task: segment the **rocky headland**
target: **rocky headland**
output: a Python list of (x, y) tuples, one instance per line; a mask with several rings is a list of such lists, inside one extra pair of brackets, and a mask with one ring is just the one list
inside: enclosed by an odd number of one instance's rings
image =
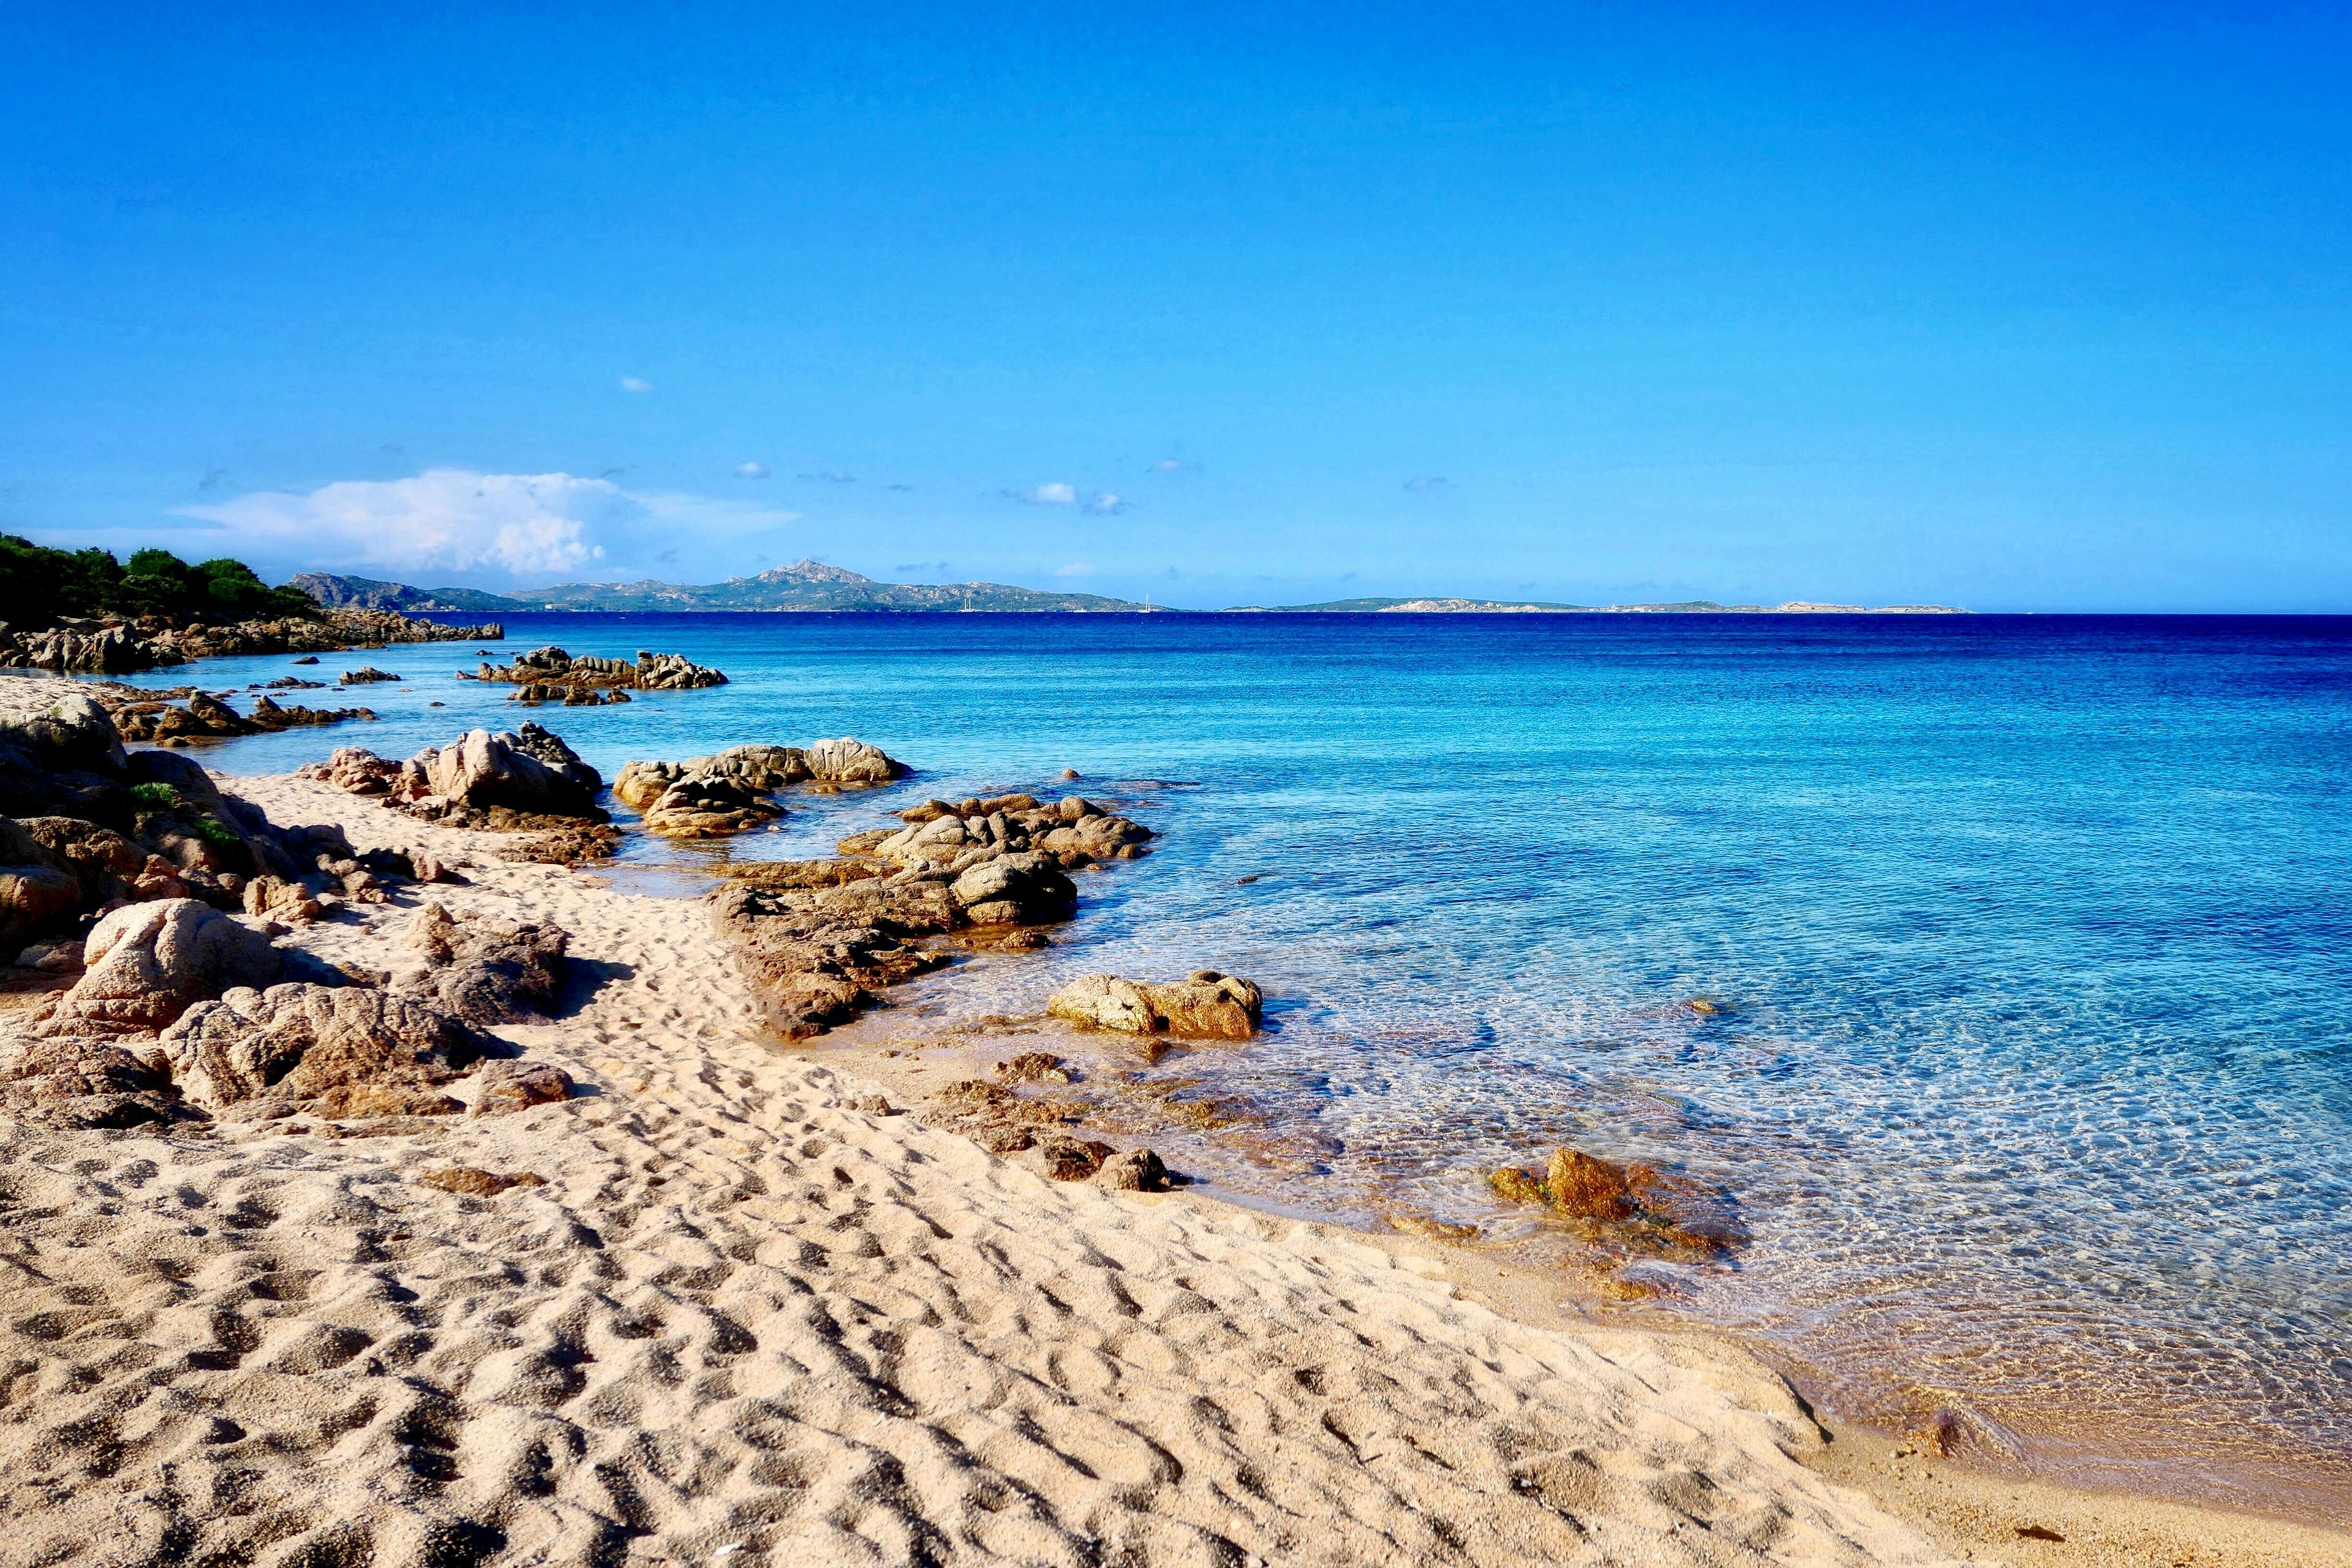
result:
[(449, 626), (378, 610), (322, 610), (317, 616), (178, 625), (154, 617), (106, 623), (77, 619), (27, 631), (0, 626), (0, 668), (72, 673), (119, 674), (186, 664), (204, 658), (244, 655), (314, 654), (415, 643), (490, 641), (503, 638), (502, 625)]

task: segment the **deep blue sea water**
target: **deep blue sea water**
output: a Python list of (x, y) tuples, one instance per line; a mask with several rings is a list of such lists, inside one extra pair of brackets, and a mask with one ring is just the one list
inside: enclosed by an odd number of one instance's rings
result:
[[(1673, 1292), (1663, 1308), (1748, 1332), (1852, 1412), (1895, 1421), (1950, 1403), (2073, 1474), (2278, 1500), (2352, 1486), (2352, 619), (1669, 616), (516, 616), (506, 648), (558, 641), (575, 654), (672, 649), (730, 672), (727, 688), (537, 715), (611, 774), (625, 759), (853, 733), (923, 769), (905, 797), (1045, 786), (1069, 765), (1167, 835), (1153, 858), (1084, 884), (1089, 903), (1064, 946), (930, 982), (944, 1012), (1032, 1007), (1069, 973), (1223, 968), (1258, 978), (1271, 998), (1268, 1034), (1190, 1060), (1313, 1159), (1217, 1173), (1237, 1196), (1367, 1224), (1401, 1205), (1512, 1231), (1481, 1177), (1560, 1142), (1675, 1168), (1734, 1193), (1754, 1241), (1734, 1268), (1652, 1268)], [(473, 650), (441, 645), (325, 658), (326, 671), (373, 660), (409, 681), (364, 690), (383, 723), (231, 742), (205, 759), (231, 772), (278, 771), (348, 742), (402, 756), (476, 723), (514, 723), (504, 689), (455, 681)], [(869, 794), (802, 802), (791, 829), (733, 852), (804, 853), (905, 802)], [(214, 690), (288, 672), (274, 659), (211, 661), (200, 677)], [(639, 845), (640, 865), (694, 854)]]

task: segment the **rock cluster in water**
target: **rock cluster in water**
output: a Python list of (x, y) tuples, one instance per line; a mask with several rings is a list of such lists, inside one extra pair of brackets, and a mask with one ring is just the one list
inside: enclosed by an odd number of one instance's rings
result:
[[(265, 691), (255, 699), (247, 714), (239, 714), (222, 700), (192, 686), (157, 691), (109, 683), (91, 689), (110, 713), (121, 740), (170, 744), (195, 739), (225, 738), (356, 721), (374, 721), (377, 715), (369, 708), (316, 709), (299, 705), (281, 705)], [(293, 681), (281, 689), (313, 686), (319, 683)]]
[(868, 743), (846, 737), (818, 742), (806, 748), (752, 743), (683, 763), (629, 761), (613, 784), (614, 797), (642, 813), (646, 830), (667, 837), (691, 838), (727, 837), (782, 817), (786, 810), (772, 798), (776, 791), (799, 783), (831, 789), (881, 784), (905, 775), (905, 766)]
[[(1076, 891), (1066, 868), (1094, 863), (1092, 846), (1132, 859), (1150, 830), (1076, 797), (1047, 806), (1023, 794), (951, 805), (934, 801), (901, 814), (907, 826), (853, 836), (839, 844), (844, 858), (751, 868), (714, 895), (718, 923), (771, 1002), (777, 1026), (791, 1037), (804, 1037), (845, 1020), (874, 1002), (882, 988), (947, 962), (932, 941), (965, 928), (1013, 931), (1066, 921), (1076, 910)], [(1066, 832), (1058, 849), (1044, 847)]]
[(1255, 1032), (1263, 1011), (1260, 987), (1247, 980), (1205, 969), (1177, 984), (1153, 984), (1107, 974), (1086, 975), (1057, 992), (1047, 1001), (1048, 1013), (1088, 1026), (1139, 1035), (1245, 1041)]
[(1076, 795), (1045, 804), (1024, 793), (953, 803), (932, 799), (899, 814), (907, 827), (859, 835), (841, 842), (842, 852), (876, 856), (905, 868), (929, 868), (958, 876), (975, 867), (1009, 857), (1033, 856), (1041, 863), (1070, 870), (1109, 860), (1139, 858), (1152, 835), (1150, 829)]
[(1652, 1256), (1705, 1258), (1719, 1255), (1741, 1244), (1745, 1238), (1722, 1194), (1640, 1162), (1619, 1165), (1570, 1147), (1554, 1151), (1542, 1175), (1525, 1168), (1507, 1167), (1490, 1173), (1489, 1185), (1506, 1201), (1545, 1205), (1552, 1215), (1573, 1224), (1616, 1250)]
[(305, 654), (399, 644), (503, 639), (503, 627), (496, 622), (458, 627), (375, 610), (326, 610), (319, 617), (175, 626), (158, 618), (106, 624), (69, 620), (40, 630), (13, 631), (0, 626), (0, 667), (77, 673), (116, 674), (187, 663), (200, 658), (296, 653)]
[(640, 650), (634, 663), (614, 658), (572, 656), (560, 647), (549, 646), (520, 655), (510, 664), (497, 667), (484, 660), (477, 673), (465, 679), (513, 684), (523, 689), (516, 694), (517, 700), (577, 703), (623, 700), (618, 694), (625, 690), (682, 690), (726, 685), (728, 678), (718, 669), (694, 664), (679, 655)]

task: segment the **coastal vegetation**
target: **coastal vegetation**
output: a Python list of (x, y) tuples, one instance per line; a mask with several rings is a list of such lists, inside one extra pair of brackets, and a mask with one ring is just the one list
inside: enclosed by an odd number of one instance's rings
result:
[(158, 617), (176, 622), (318, 617), (320, 605), (296, 588), (269, 586), (244, 562), (224, 557), (192, 564), (163, 548), (141, 549), (123, 562), (104, 549), (58, 550), (14, 534), (0, 534), (0, 620), (14, 627), (47, 626), (62, 619), (112, 616), (129, 619)]

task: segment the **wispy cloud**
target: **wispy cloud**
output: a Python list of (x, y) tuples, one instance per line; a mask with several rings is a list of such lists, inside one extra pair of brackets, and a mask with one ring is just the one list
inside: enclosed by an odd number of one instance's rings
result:
[(1087, 563), (1073, 563), (1055, 568), (1055, 576), (1067, 578), (1084, 577), (1093, 575), (1097, 570), (1096, 566)]
[(400, 575), (439, 573), (487, 574), (543, 581), (550, 575), (595, 572), (605, 563), (641, 561), (683, 536), (703, 544), (775, 528), (793, 520), (793, 513), (695, 495), (625, 490), (607, 479), (553, 473), (536, 475), (488, 474), (461, 469), (434, 469), (402, 480), (341, 480), (307, 492), (264, 491), (182, 510), (180, 514), (209, 522), (234, 542), (229, 551), (340, 570), (365, 569)]
[(795, 476), (801, 479), (845, 484), (856, 483), (856, 476), (845, 470), (833, 469), (814, 472), (802, 473)]
[(1168, 457), (1150, 464), (1146, 471), (1154, 474), (1171, 474), (1197, 468), (1199, 465), (1176, 457)]
[(945, 561), (932, 562), (903, 563), (895, 564), (892, 569), (894, 573), (904, 574), (929, 573), (944, 575), (949, 572), (950, 563)]
[(227, 471), (224, 467), (208, 467), (195, 487), (199, 492), (207, 494), (215, 493), (220, 488)]
[(1059, 506), (1076, 505), (1079, 499), (1076, 488), (1070, 483), (1056, 481), (1040, 484), (1028, 489), (1005, 491), (1012, 499), (1030, 504)]
[(654, 388), (649, 381), (632, 375), (625, 375), (621, 377), (618, 384), (621, 390), (633, 394), (641, 394), (649, 393)]
[(1097, 492), (1086, 501), (1085, 510), (1090, 513), (1104, 515), (1117, 514), (1124, 510), (1129, 503), (1125, 499), (1113, 492)]
[(1444, 491), (1453, 488), (1451, 480), (1441, 475), (1417, 474), (1405, 480), (1402, 487), (1406, 491), (1414, 492)]
[(734, 476), (741, 479), (763, 479), (770, 477), (771, 471), (766, 465), (756, 460), (748, 460), (737, 465), (733, 470)]

